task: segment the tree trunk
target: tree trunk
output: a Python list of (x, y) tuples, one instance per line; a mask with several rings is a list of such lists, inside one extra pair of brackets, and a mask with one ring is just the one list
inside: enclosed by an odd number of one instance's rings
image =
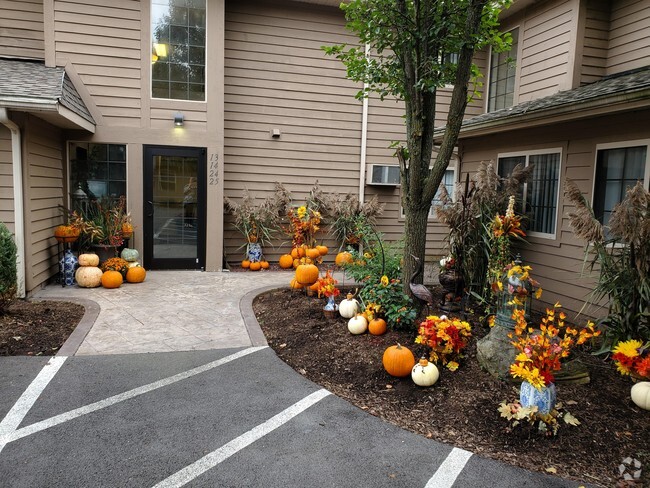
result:
[(424, 272), (415, 277), (412, 276), (417, 266), (414, 256), (418, 257), (424, 266), (424, 260), (426, 241), (426, 231), (428, 220), (428, 208), (416, 208), (406, 212), (405, 227), (405, 235), (409, 237), (405, 240), (403, 273), (404, 281), (404, 291), (410, 296), (412, 296), (409, 286), (412, 277), (414, 283), (422, 283)]

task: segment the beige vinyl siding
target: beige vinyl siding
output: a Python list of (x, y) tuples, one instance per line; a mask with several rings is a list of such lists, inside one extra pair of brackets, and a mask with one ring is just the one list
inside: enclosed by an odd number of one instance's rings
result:
[(607, 0), (589, 0), (587, 3), (584, 39), (583, 43), (582, 66), (580, 81), (580, 85), (582, 85), (597, 81), (605, 75), (607, 66), (610, 11), (610, 2)]
[[(224, 192), (231, 198), (240, 198), (243, 190), (248, 189), (261, 200), (272, 193), (275, 180), (283, 183), (291, 192), (296, 204), (303, 201), (317, 179), (323, 190), (341, 193), (358, 192), (362, 103), (353, 98), (360, 86), (345, 80), (345, 70), (338, 60), (326, 57), (321, 49), (322, 45), (355, 40), (345, 31), (342, 14), (335, 8), (314, 8), (299, 4), (289, 7), (276, 4), (228, 2), (226, 7)], [(225, 242), (228, 259), (234, 261), (240, 260), (243, 237), (231, 228), (231, 215), (225, 219)], [(266, 257), (273, 260), (288, 249), (287, 245), (281, 249), (265, 249)], [(282, 135), (277, 139), (271, 137), (271, 129), (279, 129)]]
[[(592, 288), (593, 277), (582, 274), (585, 243), (575, 237), (570, 228), (568, 215), (574, 208), (562, 197), (565, 179), (569, 177), (576, 182), (589, 202), (593, 197), (592, 193), (597, 144), (619, 142), (647, 138), (647, 127), (650, 122), (650, 110), (640, 112), (596, 118), (586, 121), (513, 132), (468, 140), (463, 143), (463, 172), (475, 172), (481, 161), (496, 161), (498, 153), (558, 147), (563, 147), (562, 170), (560, 180), (560, 202), (556, 239), (528, 238), (530, 244), (520, 248), (523, 260), (532, 267), (535, 278), (539, 280), (544, 290), (540, 307), (559, 301), (565, 309), (577, 313), (583, 306)], [(603, 315), (603, 311), (592, 308), (586, 312), (597, 317)], [(531, 143), (515, 141), (536, 141)]]
[(139, 127), (141, 123), (141, 99), (143, 95), (141, 91), (141, 34), (140, 29), (144, 27), (141, 21), (141, 2), (132, 0), (118, 0), (108, 3), (101, 0), (81, 1), (54, 1), (54, 35), (57, 65), (63, 65), (68, 61), (72, 62), (80, 77), (108, 125)]
[(44, 59), (44, 31), (43, 0), (3, 0), (0, 4), (0, 56), (21, 58)]
[(525, 22), (520, 27), (520, 60), (518, 70), (519, 74), (517, 103), (543, 97), (571, 87), (570, 83), (569, 74), (572, 70), (570, 64), (572, 56), (571, 31), (576, 28), (576, 22), (577, 12), (573, 9), (577, 2), (567, 1), (560, 2), (546, 2), (532, 14), (526, 17)]
[(0, 221), (8, 226), (9, 230), (13, 231), (13, 225), (15, 217), (13, 199), (14, 201), (13, 182), (12, 159), (12, 153), (11, 132), (4, 126), (0, 124)]
[(53, 227), (62, 222), (62, 216), (58, 206), (64, 203), (64, 184), (62, 132), (57, 128), (33, 116), (28, 116), (24, 130), (25, 192), (25, 230), (27, 254), (25, 258), (26, 270), (26, 290), (33, 291), (57, 272), (57, 245), (53, 235)]
[(608, 51), (607, 74), (612, 74), (649, 65), (650, 63), (650, 0), (620, 0), (612, 3), (610, 30)]

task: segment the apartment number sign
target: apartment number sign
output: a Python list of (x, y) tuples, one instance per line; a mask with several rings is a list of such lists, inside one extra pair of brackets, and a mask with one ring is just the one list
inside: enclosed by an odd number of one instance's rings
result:
[(209, 174), (208, 172), (209, 185), (212, 186), (219, 184), (219, 161), (218, 154), (211, 152), (209, 160)]

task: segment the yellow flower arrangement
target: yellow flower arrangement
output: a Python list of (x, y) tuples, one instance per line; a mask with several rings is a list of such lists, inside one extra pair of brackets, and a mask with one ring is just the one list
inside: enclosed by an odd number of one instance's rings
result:
[(612, 359), (614, 360), (618, 371), (623, 375), (628, 375), (635, 374), (645, 378), (650, 378), (650, 342), (644, 343), (639, 340), (632, 339), (618, 342), (613, 351)]
[(452, 371), (455, 371), (460, 364), (455, 360), (462, 357), (462, 351), (467, 345), (471, 336), (471, 327), (469, 323), (456, 318), (451, 319), (444, 315), (440, 316), (429, 316), (420, 325), (415, 343), (419, 344), (423, 344), (431, 347), (430, 358), (432, 362), (440, 362)]

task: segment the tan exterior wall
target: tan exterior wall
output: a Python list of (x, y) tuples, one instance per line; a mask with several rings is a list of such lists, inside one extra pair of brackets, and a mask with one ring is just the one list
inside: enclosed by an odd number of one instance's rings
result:
[(578, 0), (563, 0), (551, 2), (542, 2), (538, 7), (527, 10), (515, 16), (503, 25), (504, 30), (519, 26), (519, 46), (515, 103), (519, 103), (546, 96), (572, 87), (572, 79), (575, 44), (575, 31), (577, 27), (579, 4)]
[(53, 227), (61, 223), (62, 215), (57, 205), (64, 204), (65, 180), (64, 176), (62, 134), (59, 129), (33, 116), (27, 116), (23, 126), (23, 174), (25, 190), (24, 198), (25, 206), (25, 228), (26, 246), (25, 267), (26, 273), (25, 282), (27, 292), (32, 291), (47, 280), (57, 272), (57, 244), (53, 236)]
[(584, 34), (580, 80), (580, 85), (597, 81), (605, 75), (608, 55), (608, 41), (609, 37), (611, 1), (605, 0), (588, 0), (586, 5)]
[[(349, 192), (359, 193), (362, 103), (353, 98), (360, 86), (345, 79), (345, 71), (338, 60), (326, 56), (320, 46), (355, 40), (345, 31), (342, 13), (337, 8), (315, 7), (299, 4), (232, 2), (226, 6), (225, 79), (225, 195), (237, 199), (246, 188), (261, 199), (272, 193), (275, 180), (283, 183), (292, 194), (297, 204), (303, 201), (317, 180), (323, 190), (345, 194)], [(230, 224), (232, 217), (226, 216), (225, 245), (229, 261), (241, 260), (243, 237)], [(273, 260), (290, 248), (287, 244), (280, 249), (265, 248), (266, 257)], [(278, 139), (271, 136), (271, 129), (280, 129), (281, 135)]]
[(0, 4), (0, 56), (7, 57), (38, 59), (44, 59), (44, 29), (43, 0), (3, 0)]
[[(560, 124), (543, 128), (515, 131), (508, 133), (464, 140), (462, 144), (463, 155), (462, 172), (474, 173), (481, 161), (496, 161), (499, 153), (561, 147), (563, 155), (561, 163), (560, 195), (563, 196), (565, 178), (574, 179), (590, 202), (592, 197), (597, 144), (647, 139), (648, 133), (646, 128), (650, 122), (650, 110), (631, 114), (603, 117), (572, 124)], [(544, 290), (542, 304), (552, 304), (559, 300), (566, 310), (577, 312), (581, 309), (591, 289), (592, 279), (581, 275), (585, 243), (575, 238), (570, 228), (567, 215), (573, 208), (561, 197), (557, 220), (557, 235), (555, 239), (528, 237), (530, 245), (522, 246), (521, 251), (523, 260), (532, 266), (535, 277), (540, 281)], [(596, 316), (603, 315), (602, 311), (591, 308), (586, 313)]]
[(608, 51), (607, 74), (612, 74), (649, 65), (650, 63), (650, 0), (621, 0), (612, 3), (611, 19)]
[(0, 222), (3, 222), (13, 233), (14, 229), (13, 223), (15, 219), (13, 202), (14, 198), (13, 185), (12, 156), (12, 151), (11, 132), (4, 126), (0, 124)]

